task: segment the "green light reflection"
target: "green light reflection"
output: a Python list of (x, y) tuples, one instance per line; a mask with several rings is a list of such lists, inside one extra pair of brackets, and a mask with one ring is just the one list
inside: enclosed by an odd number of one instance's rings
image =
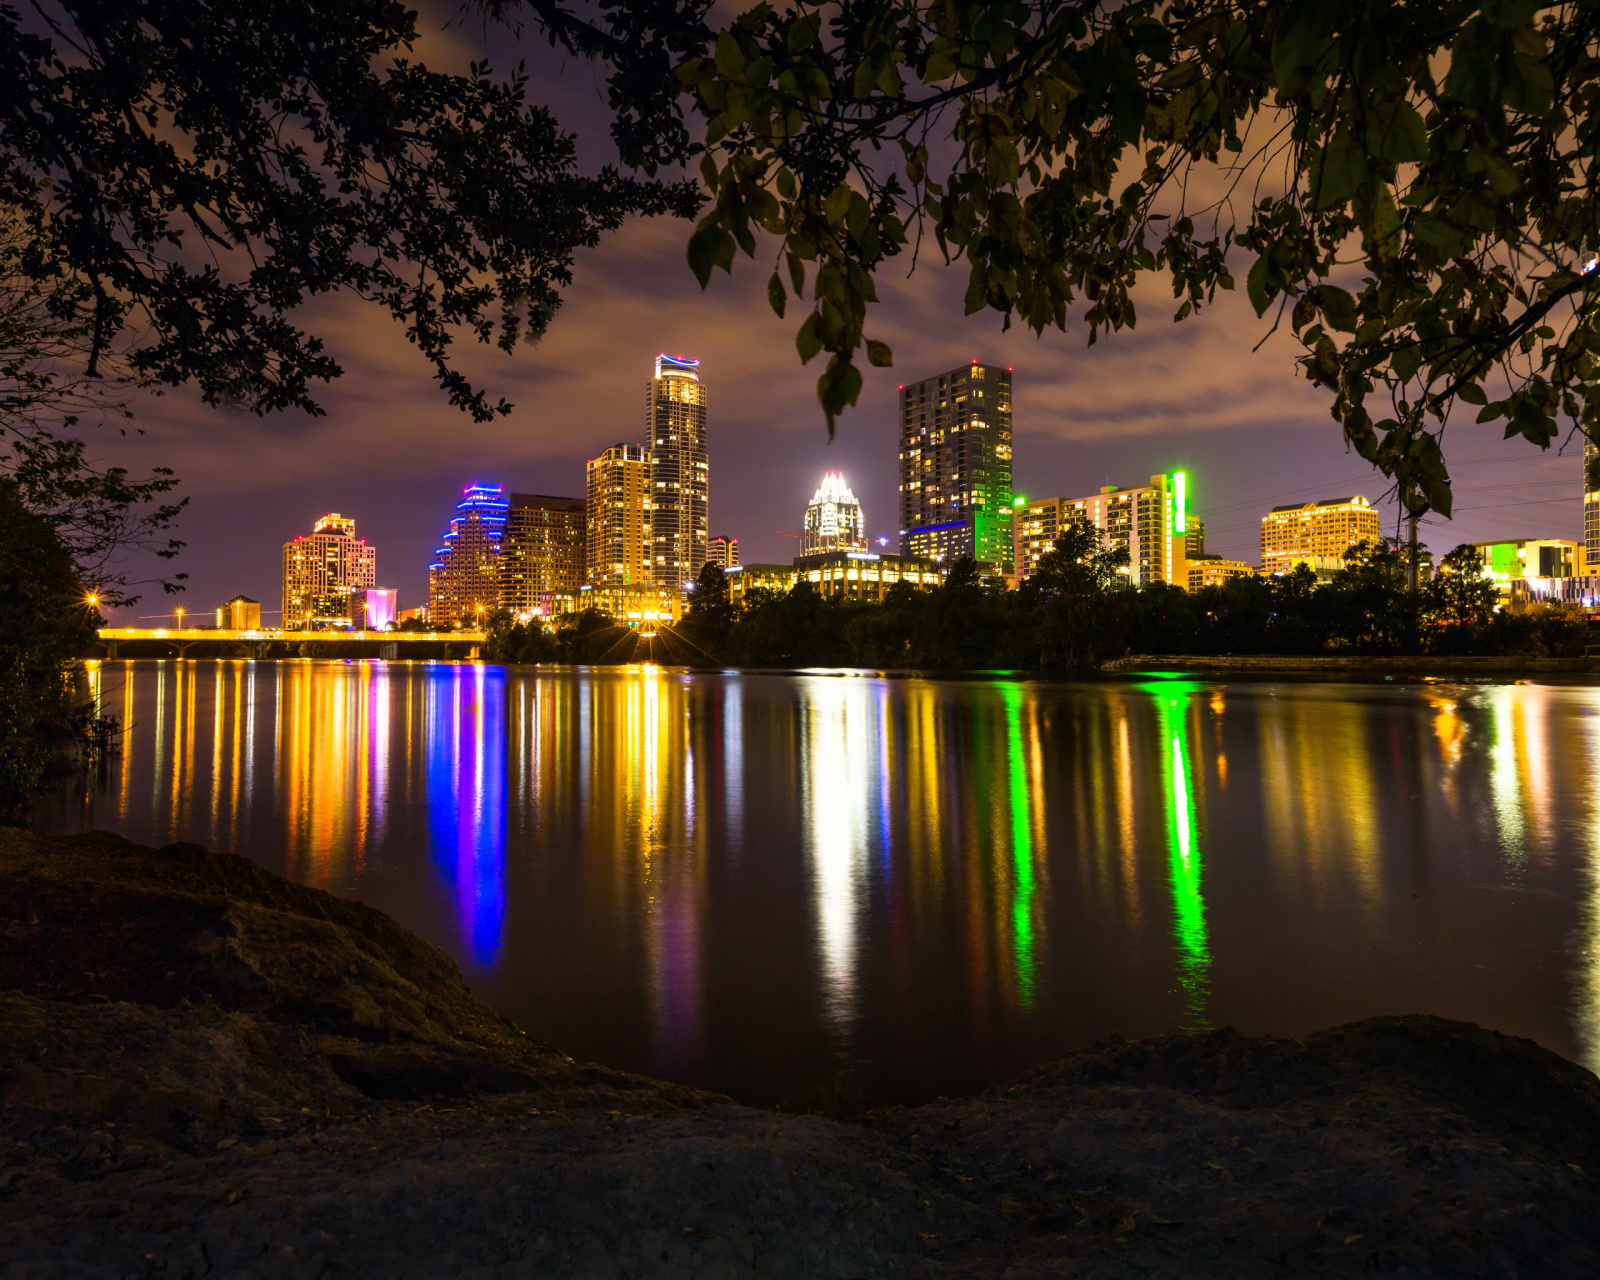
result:
[(1178, 949), (1179, 981), (1184, 1003), (1183, 1030), (1205, 1030), (1210, 1025), (1206, 1017), (1211, 960), (1202, 886), (1202, 861), (1198, 838), (1186, 721), (1192, 692), (1199, 686), (1176, 687), (1165, 683), (1141, 686), (1151, 696), (1157, 711), (1160, 735), (1160, 752), (1167, 789), (1169, 872), (1174, 902), (1174, 936)]
[(1033, 917), (1036, 882), (1033, 864), (1032, 835), (1026, 760), (1021, 723), (1023, 692), (1019, 685), (1005, 685), (1002, 690), (1006, 709), (1008, 774), (1012, 827), (1011, 839), (1014, 879), (1012, 910), (1013, 953), (1019, 1003), (1025, 1008), (1033, 1006), (1035, 967), (1035, 933)]

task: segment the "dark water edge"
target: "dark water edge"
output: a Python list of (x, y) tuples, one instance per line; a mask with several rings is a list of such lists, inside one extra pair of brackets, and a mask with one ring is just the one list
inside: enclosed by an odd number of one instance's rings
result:
[(1107, 1037), (1232, 1025), (1247, 1033), (1297, 1034), (1375, 1014), (1437, 1013), (1520, 1034), (1593, 1066), (1597, 999), (1595, 935), (1600, 696), (1588, 682), (1213, 679), (1169, 674), (1073, 682), (864, 673), (505, 668), (451, 664), (125, 662), (98, 667), (102, 699), (130, 725), (126, 755), (40, 813), (43, 830), (110, 828), (153, 846), (181, 839), (238, 852), (290, 878), (371, 903), (453, 954), (474, 990), (537, 1037), (578, 1056), (767, 1103), (861, 1105), (972, 1093), (1056, 1055)]

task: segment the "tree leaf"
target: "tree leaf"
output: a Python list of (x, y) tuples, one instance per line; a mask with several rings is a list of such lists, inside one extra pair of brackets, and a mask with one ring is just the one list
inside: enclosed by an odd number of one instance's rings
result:
[(1428, 138), (1426, 126), (1420, 113), (1408, 102), (1401, 100), (1395, 104), (1395, 109), (1382, 133), (1378, 150), (1384, 158), (1399, 163), (1426, 161), (1428, 157)]
[(1357, 310), (1354, 298), (1344, 289), (1325, 284), (1317, 286), (1316, 291), (1318, 305), (1327, 323), (1334, 329), (1343, 332), (1354, 333), (1357, 323)]
[(822, 340), (818, 333), (818, 315), (813, 311), (807, 318), (797, 333), (796, 342), (797, 350), (803, 363), (808, 363), (822, 348)]
[(876, 367), (891, 367), (893, 363), (891, 348), (883, 342), (869, 339), (866, 344), (868, 353), (869, 364)]
[(770, 277), (767, 289), (769, 305), (779, 318), (784, 317), (786, 305), (786, 291), (778, 274), (775, 270)]
[(1252, 266), (1247, 276), (1247, 295), (1258, 317), (1263, 316), (1271, 303), (1271, 298), (1268, 292), (1267, 283), (1268, 262), (1264, 254)]

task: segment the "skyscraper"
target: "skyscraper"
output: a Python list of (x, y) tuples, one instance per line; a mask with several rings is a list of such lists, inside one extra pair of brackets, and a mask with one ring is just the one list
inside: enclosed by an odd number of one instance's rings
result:
[(862, 551), (867, 547), (862, 509), (840, 472), (828, 472), (807, 507), (804, 519), (801, 555), (810, 555), (838, 551)]
[(737, 537), (719, 536), (710, 539), (708, 543), (707, 560), (725, 569), (739, 565), (739, 543)]
[(1009, 576), (1013, 560), (1012, 515), (1012, 439), (1011, 370), (974, 361), (971, 365), (901, 387), (900, 457), (901, 469), (901, 553), (946, 561), (965, 555), (1000, 566)]
[(499, 603), (499, 564), (509, 505), (500, 486), (475, 484), (467, 486), (429, 569), (428, 619), (432, 625), (475, 625)]
[(585, 499), (513, 493), (510, 498), (499, 564), (499, 605), (520, 617), (541, 612), (541, 596), (559, 592), (575, 592), (583, 582), (586, 566)]
[(706, 392), (698, 377), (699, 360), (662, 355), (656, 358), (655, 375), (647, 391), (647, 425), (652, 476), (651, 503), (651, 568), (655, 586), (680, 589), (694, 580), (706, 561), (708, 537), (708, 466), (706, 441), (707, 411)]
[(640, 445), (616, 444), (587, 463), (586, 544), (586, 581), (598, 587), (654, 583), (651, 561), (651, 463), (649, 451)]
[(376, 551), (363, 540), (354, 537), (354, 521), (335, 512), (318, 519), (310, 535), (298, 535), (283, 546), (282, 625), (287, 629), (302, 629), (312, 623), (349, 622), (349, 595), (356, 589), (374, 586)]

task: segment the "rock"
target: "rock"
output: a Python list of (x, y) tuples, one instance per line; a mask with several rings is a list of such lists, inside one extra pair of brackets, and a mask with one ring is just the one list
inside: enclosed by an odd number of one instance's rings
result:
[(1589, 1277), (1600, 1265), (1600, 1081), (1528, 1041), (1426, 1016), (1374, 1019), (1295, 1040), (1220, 1032), (1099, 1045), (1050, 1063), (985, 1096), (872, 1114), (856, 1123), (744, 1108), (693, 1090), (581, 1063), (532, 1042), (470, 995), (449, 959), (374, 910), (288, 883), (244, 861), (186, 845), (153, 852), (104, 834), (54, 842), (6, 832), (0, 847), (0, 1276), (7, 1280), (129, 1276), (776, 1277), (1279, 1277), (1287, 1274)]

